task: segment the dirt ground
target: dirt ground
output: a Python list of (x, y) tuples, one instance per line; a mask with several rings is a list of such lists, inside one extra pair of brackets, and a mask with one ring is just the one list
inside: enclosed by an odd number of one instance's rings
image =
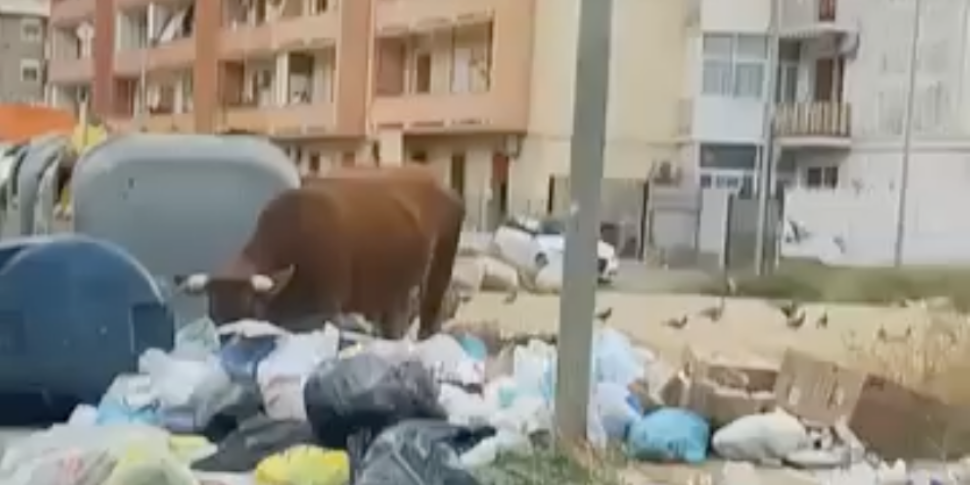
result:
[[(896, 308), (855, 305), (806, 305), (807, 322), (798, 331), (788, 328), (780, 311), (768, 302), (754, 299), (727, 299), (722, 320), (715, 323), (698, 315), (701, 310), (717, 304), (717, 298), (688, 295), (660, 295), (601, 292), (597, 298), (597, 310), (614, 309), (608, 323), (673, 362), (678, 362), (685, 345), (690, 345), (701, 352), (756, 362), (779, 363), (785, 350), (792, 348), (851, 365), (851, 356), (847, 350), (846, 340), (867, 341), (874, 340), (881, 327), (891, 336), (902, 335), (909, 326), (916, 326), (928, 319), (926, 311), (916, 308)], [(505, 295), (482, 293), (460, 310), (458, 321), (497, 321), (507, 332), (555, 332), (558, 325), (559, 297), (521, 294), (513, 304), (504, 304)], [(701, 466), (637, 464), (622, 472), (624, 480), (631, 485), (682, 485), (706, 483), (704, 478), (716, 473), (723, 462), (712, 460)], [(776, 485), (803, 485), (813, 483), (788, 470), (778, 469), (759, 469), (761, 482)], [(691, 315), (690, 321), (684, 329), (676, 330), (664, 324), (668, 319)], [(827, 328), (816, 327), (816, 320), (823, 314), (829, 315)]]
[[(597, 310), (612, 308), (612, 315), (607, 323), (664, 356), (674, 358), (680, 356), (685, 345), (689, 344), (700, 351), (745, 359), (763, 359), (778, 363), (786, 349), (793, 348), (824, 358), (849, 363), (846, 341), (872, 341), (882, 327), (891, 336), (903, 334), (909, 326), (917, 326), (928, 319), (926, 312), (917, 308), (898, 308), (855, 305), (805, 305), (806, 322), (799, 330), (788, 328), (781, 312), (767, 301), (754, 299), (726, 299), (722, 318), (717, 323), (698, 315), (703, 309), (717, 305), (717, 298), (691, 295), (639, 294), (600, 292), (597, 298)], [(559, 296), (522, 294), (511, 304), (504, 304), (505, 294), (481, 293), (459, 310), (458, 321), (497, 321), (504, 330), (510, 332), (554, 332), (558, 329)], [(667, 320), (690, 315), (688, 326), (678, 330), (664, 324)], [(828, 315), (827, 328), (817, 327), (816, 322), (823, 313)]]

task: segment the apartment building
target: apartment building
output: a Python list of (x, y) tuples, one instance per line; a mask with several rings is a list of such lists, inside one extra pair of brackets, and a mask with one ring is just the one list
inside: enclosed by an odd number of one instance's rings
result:
[[(580, 0), (256, 0), (244, 3), (240, 0), (56, 0), (52, 9), (52, 57), (49, 71), (58, 103), (71, 104), (90, 95), (96, 112), (106, 118), (156, 131), (207, 132), (238, 128), (267, 134), (287, 149), (306, 172), (321, 172), (336, 164), (411, 161), (430, 164), (467, 197), (473, 222), (493, 221), (505, 212), (543, 212), (564, 197), (568, 170)], [(643, 181), (657, 165), (677, 166), (681, 159), (679, 119), (685, 69), (684, 2), (616, 0), (606, 177)]]
[(45, 68), (45, 33), (47, 18), (49, 11), (49, 2), (45, 0), (0, 0), (0, 103), (39, 103), (44, 100)]
[[(773, 140), (779, 151), (777, 178), (779, 185), (799, 184), (814, 187), (830, 187), (839, 184), (839, 163), (845, 159), (851, 146), (852, 106), (846, 95), (848, 69), (858, 52), (859, 38), (858, 27), (844, 7), (846, 0), (735, 0), (728, 2), (698, 0), (691, 3), (686, 21), (689, 26), (689, 86), (684, 106), (689, 152), (687, 166), (694, 167), (697, 182), (703, 187), (753, 190), (761, 145), (765, 139), (767, 117), (773, 116)], [(775, 93), (767, 93), (770, 64), (767, 33), (774, 14), (773, 7), (778, 9), (777, 16), (780, 47)], [(766, 109), (768, 100), (774, 103), (772, 112)]]

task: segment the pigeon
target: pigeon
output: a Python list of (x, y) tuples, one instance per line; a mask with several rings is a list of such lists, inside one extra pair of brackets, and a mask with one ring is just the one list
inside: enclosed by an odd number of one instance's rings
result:
[(700, 311), (700, 315), (707, 318), (713, 322), (719, 321), (722, 317), (724, 312), (725, 306), (725, 298), (720, 298), (717, 304), (713, 306), (704, 309)]
[(683, 316), (679, 318), (673, 318), (665, 321), (663, 325), (676, 329), (683, 329), (687, 325), (689, 320), (687, 316)]
[(821, 316), (816, 320), (816, 327), (819, 328), (827, 328), (828, 326), (828, 317), (829, 319), (827, 312), (823, 312)]
[(509, 292), (503, 300), (504, 305), (505, 304), (511, 304), (515, 302), (517, 300), (518, 296), (518, 289), (514, 289), (510, 292)]
[(912, 337), (913, 330), (912, 327), (908, 327), (905, 332), (899, 335), (894, 336), (889, 334), (884, 328), (880, 328), (877, 334), (877, 339), (883, 342), (904, 342), (908, 340)]
[(780, 304), (777, 307), (782, 313), (785, 317), (790, 319), (796, 316), (800, 309), (800, 304), (794, 300), (790, 300)]
[(608, 308), (595, 314), (595, 318), (601, 322), (605, 322), (611, 318), (613, 310), (612, 308)]
[(804, 324), (806, 319), (806, 315), (804, 311), (799, 311), (796, 315), (788, 316), (786, 320), (786, 324), (789, 328), (798, 330), (797, 329), (801, 328)]

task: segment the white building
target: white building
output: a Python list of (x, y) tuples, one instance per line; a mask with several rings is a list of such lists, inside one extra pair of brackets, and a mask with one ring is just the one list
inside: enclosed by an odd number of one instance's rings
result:
[[(780, 0), (781, 56), (777, 97), (776, 132), (781, 154), (779, 178), (802, 190), (791, 191), (785, 215), (808, 227), (823, 243), (805, 251), (806, 255), (820, 255), (839, 264), (891, 264), (896, 240), (897, 208), (902, 181), (903, 137), (910, 50), (915, 14), (915, 0)], [(970, 33), (970, 0), (927, 0), (923, 2), (916, 79), (903, 258), (906, 263), (939, 263), (970, 262), (970, 223), (964, 223), (956, 208), (970, 203)], [(762, 141), (763, 100), (767, 63), (763, 40), (769, 25), (772, 0), (699, 0), (698, 24), (691, 52), (692, 136), (699, 182), (712, 186), (739, 185), (753, 170), (757, 144)]]

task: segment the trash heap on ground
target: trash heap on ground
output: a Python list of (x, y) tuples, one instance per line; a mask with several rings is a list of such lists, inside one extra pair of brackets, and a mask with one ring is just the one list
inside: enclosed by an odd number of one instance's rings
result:
[[(545, 442), (552, 423), (556, 357), (555, 341), (538, 337), (504, 340), (493, 326), (479, 325), (458, 326), (423, 342), (374, 340), (331, 327), (294, 335), (265, 322), (243, 321), (216, 329), (209, 321), (200, 321), (181, 330), (174, 351), (149, 350), (141, 356), (138, 374), (118, 376), (96, 406), (79, 405), (68, 422), (11, 444), (0, 459), (0, 483), (7, 485), (175, 485), (248, 483), (305, 485), (370, 484), (482, 484), (475, 471), (494, 465), (504, 454), (529, 453)], [(619, 446), (635, 461), (699, 464), (714, 457), (727, 460), (715, 484), (752, 485), (758, 481), (754, 466), (791, 467), (792, 483), (847, 484), (961, 483), (963, 467), (951, 465), (916, 483), (902, 460), (889, 465), (876, 458), (901, 459), (939, 457), (949, 444), (953, 454), (968, 451), (947, 407), (887, 382), (790, 351), (779, 371), (768, 366), (731, 364), (687, 349), (680, 366), (671, 366), (616, 331), (604, 326), (595, 330), (588, 437), (595, 448)]]

